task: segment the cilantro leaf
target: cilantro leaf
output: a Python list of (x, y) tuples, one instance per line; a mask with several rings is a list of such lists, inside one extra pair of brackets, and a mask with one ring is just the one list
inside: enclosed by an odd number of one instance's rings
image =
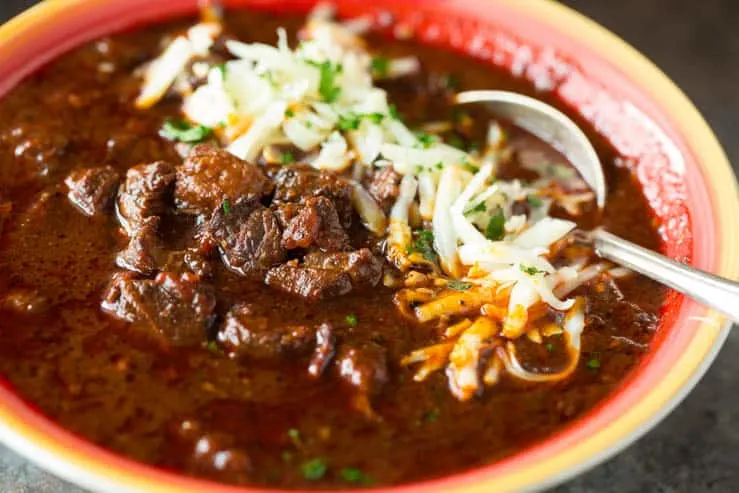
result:
[(389, 104), (388, 107), (388, 112), (391, 118), (402, 121), (403, 119), (399, 112), (398, 113), (397, 107), (393, 104)]
[(408, 254), (417, 253), (421, 254), (424, 258), (430, 262), (435, 263), (437, 262), (438, 258), (433, 246), (434, 236), (432, 231), (428, 230), (415, 231), (415, 241), (410, 245), (408, 245), (406, 249)]
[(357, 316), (353, 314), (348, 314), (345, 319), (348, 325), (352, 326), (356, 326), (358, 324), (358, 320)]
[(342, 70), (341, 64), (333, 64), (331, 61), (327, 60), (319, 63), (318, 62), (310, 61), (308, 63), (318, 68), (320, 72), (319, 93), (325, 102), (331, 103), (337, 100), (341, 92), (341, 88), (336, 85), (336, 77)]
[(305, 479), (312, 480), (320, 480), (325, 474), (328, 468), (326, 462), (320, 458), (316, 458), (303, 463), (301, 466), (301, 470)]
[(168, 140), (174, 141), (178, 141), (186, 143), (196, 143), (201, 142), (211, 135), (212, 128), (202, 125), (194, 125), (182, 120), (177, 121), (167, 120), (163, 125), (159, 132), (160, 136)]
[(292, 152), (288, 150), (283, 152), (280, 157), (280, 164), (285, 165), (295, 162), (295, 158)]
[(448, 282), (447, 287), (454, 290), (459, 291), (463, 291), (468, 289), (472, 287), (472, 283), (464, 282), (456, 280), (452, 280)]
[(535, 275), (540, 273), (544, 273), (544, 271), (532, 266), (526, 266), (522, 264), (518, 264), (521, 271), (529, 275)]
[(544, 204), (541, 198), (535, 195), (528, 195), (527, 198), (527, 202), (533, 207), (540, 207)]
[(420, 144), (422, 148), (426, 149), (430, 147), (439, 140), (437, 136), (424, 132), (420, 131), (415, 133), (417, 138), (419, 139)]
[(347, 115), (343, 115), (339, 117), (338, 126), (339, 129), (344, 131), (351, 130), (355, 130), (359, 127), (360, 123), (360, 116), (355, 114), (351, 114)]
[(499, 209), (497, 213), (490, 220), (487, 225), (485, 229), (485, 235), (489, 240), (494, 241), (498, 241), (502, 239), (505, 235), (504, 224), (505, 226), (505, 216), (502, 210)]
[(224, 214), (229, 215), (232, 211), (232, 209), (230, 201), (228, 198), (224, 198), (222, 202), (222, 207)]
[(342, 479), (347, 482), (368, 485), (372, 483), (372, 480), (364, 473), (360, 469), (354, 468), (342, 468), (339, 473)]
[(378, 78), (382, 78), (387, 76), (390, 62), (389, 58), (382, 56), (374, 56), (371, 61), (371, 69), (374, 77)]
[(464, 211), (464, 215), (467, 215), (479, 212), (484, 212), (487, 210), (487, 206), (485, 202), (483, 201), (481, 202), (480, 202), (474, 206)]

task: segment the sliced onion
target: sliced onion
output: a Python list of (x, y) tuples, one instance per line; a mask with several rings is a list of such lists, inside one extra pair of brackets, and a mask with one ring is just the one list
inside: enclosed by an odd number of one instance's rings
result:
[(457, 234), (452, 222), (450, 212), (452, 205), (462, 191), (464, 176), (466, 172), (457, 167), (448, 167), (443, 169), (439, 181), (433, 219), (434, 247), (440, 258), (442, 270), (453, 277), (459, 277), (459, 264), (457, 254)]
[(352, 186), (352, 202), (360, 217), (364, 226), (375, 235), (382, 236), (385, 234), (387, 227), (387, 219), (384, 212), (369, 193), (362, 185), (357, 183)]
[(430, 172), (423, 172), (418, 175), (419, 210), (422, 219), (426, 221), (432, 220), (434, 211), (436, 195), (436, 185), (433, 176)]
[(228, 151), (242, 159), (252, 162), (258, 157), (262, 149), (268, 142), (270, 137), (279, 127), (283, 120), (287, 106), (286, 102), (278, 101), (272, 104), (262, 116), (255, 120), (247, 132), (237, 139), (228, 147)]
[(194, 54), (191, 44), (185, 36), (178, 36), (170, 43), (162, 54), (149, 65), (145, 73), (144, 84), (135, 104), (138, 109), (148, 109), (161, 99), (179, 75), (184, 71), (187, 64), (192, 58)]

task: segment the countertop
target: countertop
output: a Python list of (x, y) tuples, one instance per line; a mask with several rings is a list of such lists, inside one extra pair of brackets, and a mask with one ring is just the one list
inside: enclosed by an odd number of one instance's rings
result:
[[(600, 492), (605, 493), (677, 492), (696, 493), (739, 491), (739, 359), (739, 331), (734, 330), (714, 365), (689, 397), (663, 422), (635, 444), (614, 458), (574, 480), (552, 491), (556, 493)], [(737, 170), (739, 159), (739, 141), (735, 133), (739, 128), (739, 98), (735, 94), (739, 84), (739, 1), (734, 0), (565, 0), (564, 2), (616, 32), (657, 63), (693, 100), (713, 127)], [(55, 478), (0, 446), (0, 493), (84, 493), (79, 489)], [(0, 0), (0, 20), (4, 21), (35, 2), (31, 0)]]

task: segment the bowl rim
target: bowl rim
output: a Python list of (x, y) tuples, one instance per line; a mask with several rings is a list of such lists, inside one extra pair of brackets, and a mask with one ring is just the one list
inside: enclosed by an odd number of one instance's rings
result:
[[(531, 490), (553, 486), (590, 468), (618, 452), (648, 431), (668, 414), (691, 390), (709, 367), (725, 340), (731, 324), (718, 313), (685, 300), (674, 324), (693, 322), (694, 334), (676, 359), (674, 368), (631, 408), (596, 433), (573, 444), (569, 449), (522, 466), (508, 460), (441, 479), (389, 488), (382, 491), (415, 492), (439, 489), (470, 492)], [(589, 39), (589, 49), (599, 59), (623, 72), (656, 106), (680, 132), (680, 137), (700, 168), (696, 173), (711, 194), (704, 206), (714, 212), (708, 219), (714, 222), (718, 233), (718, 243), (707, 247), (717, 250), (712, 267), (713, 273), (736, 279), (739, 272), (739, 197), (734, 173), (717, 139), (694, 105), (668, 77), (648, 59), (614, 34), (570, 8), (550, 0), (523, 2), (516, 0), (482, 0), (475, 7), (495, 4), (532, 19), (554, 30), (572, 32), (573, 43), (580, 45)], [(277, 491), (221, 485), (162, 471), (116, 455), (73, 435), (41, 414), (5, 386), (0, 386), (0, 441), (22, 455), (59, 476), (93, 490), (131, 492), (197, 491), (240, 492)], [(125, 0), (45, 0), (0, 27), (0, 45), (23, 45), (30, 33), (69, 17), (73, 8), (120, 2)], [(191, 10), (196, 0), (182, 0), (182, 9)], [(467, 0), (453, 0), (449, 3), (475, 3)]]

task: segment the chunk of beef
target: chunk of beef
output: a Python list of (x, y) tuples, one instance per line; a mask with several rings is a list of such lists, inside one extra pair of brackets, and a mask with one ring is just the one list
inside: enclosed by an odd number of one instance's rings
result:
[(223, 149), (207, 145), (198, 145), (191, 150), (183, 164), (177, 168), (177, 177), (175, 189), (175, 200), (177, 207), (184, 211), (199, 214), (208, 213), (221, 206), (226, 198), (232, 204), (240, 200), (250, 201), (259, 199), (264, 195), (271, 193), (271, 183), (259, 167), (240, 159)]
[(201, 253), (197, 250), (193, 249), (185, 249), (187, 250), (174, 251), (169, 253), (166, 262), (162, 269), (167, 272), (184, 273), (189, 271), (205, 279), (212, 277), (213, 273), (213, 269), (209, 260)]
[(388, 212), (397, 199), (400, 192), (400, 183), (402, 176), (394, 170), (392, 166), (387, 166), (374, 171), (366, 184), (368, 191), (383, 209)]
[(339, 376), (342, 380), (351, 385), (356, 392), (352, 401), (356, 409), (369, 417), (376, 417), (371, 406), (371, 399), (379, 394), (388, 380), (387, 352), (385, 348), (373, 342), (362, 344), (348, 344), (340, 348), (336, 357), (336, 363)]
[(146, 275), (151, 275), (157, 269), (163, 255), (163, 246), (158, 234), (160, 219), (157, 215), (151, 217), (143, 218), (136, 228), (131, 234), (127, 247), (116, 255), (116, 263), (119, 267)]
[(227, 211), (220, 207), (215, 210), (212, 217), (205, 226), (203, 237), (204, 242), (217, 245), (224, 262), (229, 269), (244, 276), (261, 279), (267, 270), (285, 259), (286, 253), (281, 244), (282, 231), (276, 218), (272, 211), (257, 203), (241, 201)]
[(150, 164), (145, 164), (134, 166), (127, 171), (126, 178), (120, 189), (117, 203), (119, 216), (123, 225), (129, 233), (133, 232), (144, 218), (162, 214), (166, 211), (168, 198), (176, 175), (173, 167), (166, 162), (161, 161)]
[(351, 277), (353, 286), (355, 288), (362, 286), (374, 287), (379, 283), (382, 277), (382, 262), (379, 258), (375, 257), (369, 249), (365, 248), (351, 252), (324, 253), (320, 252), (310, 253), (304, 257), (303, 264), (306, 267), (341, 271), (346, 273)]
[(256, 306), (241, 302), (230, 309), (218, 333), (217, 338), (229, 352), (257, 359), (265, 359), (308, 352), (315, 342), (315, 334), (309, 327), (302, 325), (281, 325), (272, 323), (268, 317), (260, 314)]
[(351, 249), (349, 237), (343, 228), (336, 210), (332, 201), (324, 197), (309, 197), (298, 213), (289, 222), (283, 233), (281, 244), (287, 250), (301, 248), (305, 249), (315, 246), (326, 252), (333, 252)]
[(280, 225), (283, 230), (287, 228), (289, 224), (300, 212), (303, 208), (302, 204), (292, 203), (279, 203), (271, 205), (271, 208)]
[(331, 362), (334, 356), (336, 343), (332, 327), (326, 323), (322, 323), (319, 327), (315, 334), (316, 342), (314, 353), (310, 361), (308, 370), (309, 374), (315, 377), (321, 376)]
[(159, 273), (154, 280), (136, 279), (132, 273), (119, 273), (114, 276), (101, 304), (102, 309), (119, 319), (140, 325), (164, 337), (177, 345), (196, 345), (205, 340), (207, 330), (213, 322), (216, 301), (213, 288), (198, 281), (198, 277), (190, 274), (175, 275), (171, 273)]
[(265, 283), (271, 287), (286, 293), (298, 296), (315, 301), (343, 295), (351, 291), (352, 287), (351, 276), (341, 271), (303, 267), (298, 265), (297, 261), (291, 261), (273, 268), (268, 271), (265, 278)]
[(351, 185), (335, 173), (324, 170), (319, 171), (301, 166), (283, 167), (274, 175), (273, 179), (276, 185), (274, 199), (278, 203), (282, 202), (303, 203), (310, 197), (322, 196), (332, 200), (344, 228), (350, 228), (354, 212), (351, 200)]
[(105, 166), (80, 170), (73, 172), (65, 178), (65, 182), (69, 189), (68, 198), (76, 207), (86, 215), (91, 216), (102, 213), (111, 206), (120, 180), (118, 173), (111, 166)]

